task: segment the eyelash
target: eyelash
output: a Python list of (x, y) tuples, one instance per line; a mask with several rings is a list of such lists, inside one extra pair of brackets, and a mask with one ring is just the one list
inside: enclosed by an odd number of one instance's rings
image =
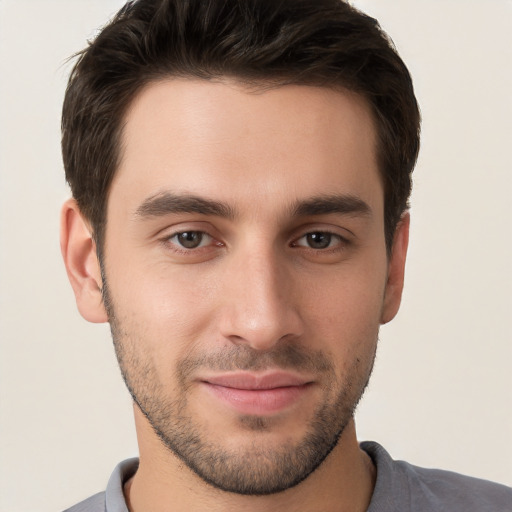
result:
[[(311, 231), (306, 233), (300, 237), (294, 242), (292, 243), (292, 247), (302, 247), (316, 252), (316, 251), (324, 253), (329, 252), (334, 252), (339, 251), (349, 243), (349, 241), (340, 235), (327, 230), (319, 230), (315, 231)], [(311, 237), (315, 235), (320, 235), (329, 237), (329, 242), (327, 247), (319, 248), (312, 247), (308, 245), (303, 245), (299, 244), (299, 241), (308, 237)], [(330, 247), (333, 240), (336, 240), (337, 242), (334, 247)]]
[[(316, 253), (328, 253), (339, 252), (346, 248), (350, 243), (350, 241), (338, 234), (327, 230), (314, 230), (305, 233), (291, 243), (290, 247), (301, 247), (307, 250), (313, 251)], [(213, 240), (215, 245), (217, 247), (224, 247), (224, 243), (216, 241), (214, 237), (205, 231), (197, 230), (182, 230), (165, 237), (162, 241), (167, 246), (171, 245), (173, 251), (182, 254), (190, 254), (208, 248)], [(306, 245), (299, 244), (300, 239), (301, 240), (315, 235), (321, 235), (329, 237), (329, 245), (324, 248), (317, 248)], [(188, 248), (183, 246), (178, 240), (172, 241), (181, 235), (200, 235), (201, 239), (198, 246)], [(211, 241), (207, 244), (202, 246), (204, 237), (207, 237)], [(337, 241), (333, 247), (331, 247), (333, 240)]]
[[(162, 241), (167, 246), (171, 245), (173, 251), (182, 254), (190, 254), (193, 252), (197, 252), (203, 249), (207, 249), (211, 242), (211, 241), (215, 241), (214, 237), (204, 231), (198, 230), (185, 230), (177, 232), (165, 237)], [(198, 247), (187, 248), (182, 245), (177, 241), (173, 242), (173, 240), (181, 235), (185, 235), (188, 234), (197, 234), (201, 235), (201, 239), (199, 243)], [(210, 238), (210, 243), (202, 246), (204, 237)], [(215, 246), (220, 247), (224, 245), (220, 242), (216, 241)]]

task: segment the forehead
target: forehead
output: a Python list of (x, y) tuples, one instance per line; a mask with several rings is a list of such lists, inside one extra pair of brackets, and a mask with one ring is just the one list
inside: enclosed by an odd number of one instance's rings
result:
[(360, 196), (378, 210), (382, 205), (382, 188), (376, 161), (376, 139), (373, 118), (367, 102), (358, 94), (321, 87), (289, 85), (267, 89), (249, 89), (233, 81), (211, 82), (200, 80), (175, 79), (151, 83), (137, 95), (126, 114), (122, 140), (122, 158), (111, 188), (111, 200), (118, 194), (123, 197), (123, 204), (135, 206), (143, 199), (170, 190), (175, 193), (200, 195), (227, 202), (240, 209), (247, 205), (274, 208), (279, 204), (299, 200), (304, 197), (338, 193)]

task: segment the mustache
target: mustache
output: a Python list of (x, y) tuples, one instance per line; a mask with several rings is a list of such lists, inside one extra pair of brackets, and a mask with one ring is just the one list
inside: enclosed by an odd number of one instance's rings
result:
[(183, 383), (191, 375), (202, 369), (224, 372), (235, 371), (261, 371), (269, 369), (295, 370), (318, 374), (334, 372), (331, 360), (324, 352), (307, 349), (295, 343), (280, 344), (268, 351), (255, 350), (247, 345), (241, 345), (233, 346), (207, 354), (197, 355), (190, 354), (178, 363), (178, 374)]

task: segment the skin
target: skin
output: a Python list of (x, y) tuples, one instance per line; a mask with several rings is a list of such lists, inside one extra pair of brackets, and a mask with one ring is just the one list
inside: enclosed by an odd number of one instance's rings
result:
[[(367, 103), (358, 94), (311, 86), (285, 86), (255, 93), (228, 79), (218, 83), (188, 80), (170, 80), (149, 84), (134, 100), (126, 116), (122, 160), (111, 187), (108, 202), (104, 270), (108, 285), (109, 309), (103, 304), (101, 274), (90, 227), (72, 199), (63, 206), (61, 235), (63, 255), (81, 314), (89, 321), (104, 322), (110, 318), (118, 357), (126, 382), (139, 403), (134, 407), (141, 462), (135, 477), (124, 486), (130, 510), (167, 510), (170, 503), (178, 510), (291, 510), (296, 511), (367, 510), (376, 476), (370, 460), (358, 447), (352, 413), (371, 373), (379, 327), (394, 317), (400, 305), (410, 218), (405, 214), (396, 231), (391, 256), (387, 256), (384, 235), (384, 193), (376, 161), (374, 122)], [(284, 491), (258, 496), (227, 492), (205, 482), (155, 435), (155, 423), (172, 436), (172, 426), (199, 433), (204, 444), (230, 456), (237, 472), (253, 467), (273, 472), (268, 454), (294, 451), (307, 436), (323, 405), (329, 407), (332, 436), (343, 430), (335, 447), (306, 479)], [(241, 369), (255, 376), (279, 370), (293, 371), (309, 383), (296, 399), (275, 411), (247, 415), (219, 399), (204, 382), (209, 376)], [(222, 211), (206, 211), (203, 206), (183, 208), (183, 197), (214, 201)], [(204, 233), (198, 248), (182, 247), (182, 232)], [(297, 366), (287, 356), (293, 350), (319, 363), (315, 367)], [(310, 205), (335, 196), (337, 207), (314, 212)], [(183, 211), (174, 212), (177, 197)]]

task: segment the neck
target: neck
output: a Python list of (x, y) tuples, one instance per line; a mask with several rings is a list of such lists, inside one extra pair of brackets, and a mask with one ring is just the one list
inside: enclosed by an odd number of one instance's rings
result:
[(135, 412), (140, 454), (139, 468), (134, 477), (125, 483), (124, 490), (127, 504), (130, 512), (141, 512), (149, 510), (156, 512), (169, 511), (171, 504), (173, 510), (196, 512), (207, 510), (214, 512), (225, 512), (240, 509), (249, 512), (267, 512), (276, 510), (288, 510), (296, 512), (335, 512), (348, 511), (353, 512), (366, 511), (370, 501), (375, 481), (375, 469), (368, 455), (359, 448), (353, 419), (346, 427), (337, 445), (321, 465), (311, 475), (298, 485), (279, 493), (263, 496), (249, 496), (221, 491), (204, 482), (160, 442), (147, 421), (136, 407)]

